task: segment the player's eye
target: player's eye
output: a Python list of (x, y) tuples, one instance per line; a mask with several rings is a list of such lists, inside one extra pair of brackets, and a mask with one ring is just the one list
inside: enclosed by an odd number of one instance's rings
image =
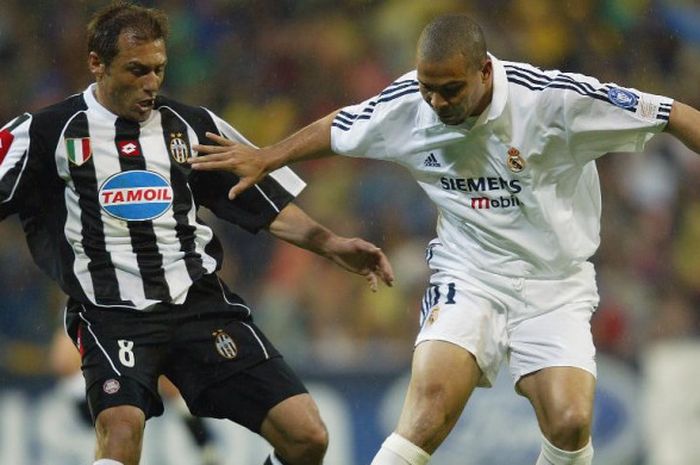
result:
[(447, 86), (441, 89), (440, 94), (445, 98), (451, 98), (455, 96), (462, 90), (463, 86), (464, 85), (458, 84), (460, 85), (455, 85)]

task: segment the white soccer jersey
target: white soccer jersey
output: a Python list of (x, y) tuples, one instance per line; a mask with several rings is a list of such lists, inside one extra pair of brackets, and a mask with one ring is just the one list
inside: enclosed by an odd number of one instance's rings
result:
[(621, 87), (578, 74), (541, 70), (528, 64), (500, 61), (493, 57), (493, 101), (472, 127), (444, 125), (420, 95), (415, 71), (407, 73), (376, 96), (359, 104), (345, 107), (333, 121), (331, 136), (332, 149), (339, 154), (393, 161), (407, 167), (438, 208), (437, 232), (439, 241), (465, 266), (488, 270), (509, 276), (554, 277), (564, 276), (591, 257), (599, 245), (601, 202), (599, 180), (594, 160), (609, 151), (641, 151), (647, 141), (668, 123), (672, 99)]

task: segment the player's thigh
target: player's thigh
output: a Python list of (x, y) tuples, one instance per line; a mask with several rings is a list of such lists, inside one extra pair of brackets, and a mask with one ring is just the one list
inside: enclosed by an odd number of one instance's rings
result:
[(563, 366), (546, 368), (527, 375), (520, 379), (518, 386), (519, 391), (529, 399), (535, 411), (540, 428), (546, 436), (552, 438), (554, 435), (574, 431), (583, 431), (584, 441), (589, 436), (592, 421), (595, 386), (595, 377), (588, 371), (574, 367)]
[(538, 315), (520, 322), (509, 331), (509, 362), (511, 374), (515, 382), (520, 386), (519, 380), (528, 374), (552, 367), (573, 367), (590, 373), (594, 379), (596, 375), (595, 350), (591, 331), (590, 320), (595, 307), (589, 302), (580, 302), (567, 305)]
[(309, 443), (324, 445), (327, 441), (327, 431), (321, 419), (318, 408), (310, 394), (304, 393), (292, 396), (280, 402), (269, 410), (261, 425), (260, 434), (276, 448), (283, 449), (291, 445)]
[(482, 373), (473, 354), (458, 345), (446, 341), (434, 340), (420, 343), (415, 349), (412, 364), (411, 378), (409, 384), (407, 404), (432, 404), (441, 410), (453, 410), (466, 401), (477, 385)]
[(595, 360), (595, 350), (590, 329), (590, 320), (593, 310), (592, 304), (585, 302), (571, 304), (524, 321), (517, 325), (511, 332), (510, 366), (512, 375), (516, 381), (516, 390), (530, 400), (535, 410), (541, 429), (546, 433), (564, 428), (586, 428), (591, 421), (595, 386), (596, 365)]
[[(482, 373), (477, 385), (490, 387), (494, 382), (507, 350), (508, 345), (506, 327), (507, 321), (505, 308), (501, 302), (491, 296), (486, 285), (477, 279), (464, 275), (455, 273), (437, 272), (432, 275), (422, 303), (421, 327), (416, 340), (417, 348), (428, 342), (441, 341), (459, 347), (462, 351), (455, 350), (455, 356), (449, 357), (450, 363), (461, 364), (470, 363), (474, 359)], [(420, 353), (434, 346), (431, 344), (416, 351), (413, 363), (421, 362)], [(437, 369), (441, 366), (439, 360), (431, 360), (438, 363), (432, 369)], [(452, 367), (447, 366), (447, 372)]]
[[(178, 386), (193, 415), (231, 420), (259, 434), (264, 421), (273, 408), (289, 398), (309, 393), (299, 378), (280, 356), (262, 360), (262, 361), (233, 374), (226, 378), (217, 380), (202, 389), (193, 391), (186, 385)], [(312, 403), (303, 403), (298, 406), (308, 409), (308, 417), (313, 418), (318, 416), (317, 410)]]
[(123, 405), (135, 406), (142, 410), (147, 418), (160, 415), (164, 409), (157, 391), (157, 382), (159, 365), (164, 353), (164, 347), (157, 342), (163, 332), (167, 330), (159, 319), (147, 314), (126, 310), (105, 310), (80, 304), (70, 305), (67, 317), (69, 335), (78, 344), (82, 357), (82, 369), (86, 384), (86, 393), (93, 421), (103, 410)]

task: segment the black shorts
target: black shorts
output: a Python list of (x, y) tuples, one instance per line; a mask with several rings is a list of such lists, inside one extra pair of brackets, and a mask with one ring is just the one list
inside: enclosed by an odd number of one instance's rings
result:
[(208, 275), (196, 282), (190, 290), (186, 302), (180, 305), (158, 304), (146, 312), (125, 308), (102, 308), (69, 300), (65, 321), (69, 334), (80, 349), (89, 405), (93, 419), (104, 409), (120, 405), (133, 405), (144, 411), (146, 418), (161, 415), (164, 409), (157, 385), (159, 375), (166, 375), (178, 388), (193, 414), (217, 418), (228, 418), (257, 432), (269, 409), (284, 399), (308, 391), (284, 361), (279, 353), (252, 321), (250, 311), (241, 298), (230, 292), (215, 275)]

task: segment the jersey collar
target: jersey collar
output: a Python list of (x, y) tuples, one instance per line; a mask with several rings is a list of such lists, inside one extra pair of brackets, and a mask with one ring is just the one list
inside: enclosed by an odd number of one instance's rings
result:
[[(97, 84), (92, 82), (83, 93), (83, 97), (89, 110), (94, 111), (102, 117), (109, 121), (110, 120), (115, 121), (119, 117), (102, 105), (96, 98), (95, 93)], [(153, 119), (156, 112), (155, 107), (151, 112), (148, 119), (139, 123), (142, 127), (149, 123)]]
[(489, 53), (493, 66), (493, 93), (491, 103), (482, 114), (477, 121), (476, 125), (483, 124), (497, 119), (503, 112), (507, 101), (508, 93), (508, 84), (505, 69), (501, 61)]
[(95, 94), (97, 85), (96, 83), (92, 83), (83, 93), (83, 97), (87, 105), (88, 109), (95, 112), (105, 119), (110, 120), (116, 120), (117, 116), (97, 101)]

